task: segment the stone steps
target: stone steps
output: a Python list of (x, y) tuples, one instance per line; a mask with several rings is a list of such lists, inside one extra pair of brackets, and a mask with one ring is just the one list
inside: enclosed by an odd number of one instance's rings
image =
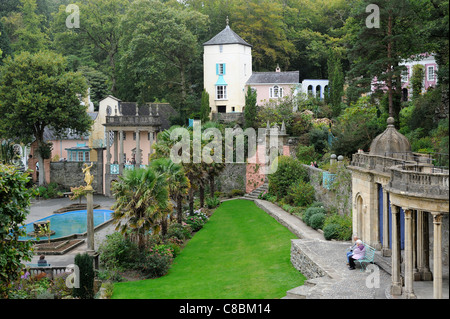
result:
[(244, 195), (244, 198), (253, 200), (254, 199), (258, 199), (258, 196), (262, 193), (268, 191), (268, 184), (266, 181), (264, 184), (254, 190), (250, 193)]
[(296, 287), (286, 292), (286, 296), (281, 299), (319, 299), (323, 296), (323, 292), (331, 286), (335, 282), (327, 276), (322, 276), (324, 277), (319, 277), (306, 280), (302, 286)]

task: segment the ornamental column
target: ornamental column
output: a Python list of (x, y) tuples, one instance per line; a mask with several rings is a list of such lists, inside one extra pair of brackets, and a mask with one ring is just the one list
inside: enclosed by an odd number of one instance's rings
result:
[(433, 229), (434, 233), (433, 254), (433, 273), (434, 277), (433, 284), (433, 299), (442, 299), (442, 213), (436, 212), (431, 212), (433, 216)]
[(387, 191), (386, 191), (383, 186), (382, 193), (383, 191), (383, 240), (382, 255), (386, 257), (391, 256), (391, 250), (389, 247), (389, 202), (388, 197), (389, 195)]
[(141, 159), (140, 142), (140, 130), (138, 129), (136, 129), (136, 160), (136, 168), (140, 168), (141, 163)]
[(400, 265), (401, 261), (400, 231), (400, 208), (395, 205), (391, 205), (392, 219), (392, 257), (391, 255), (392, 263), (392, 274), (391, 291), (391, 295), (396, 296), (400, 296), (402, 292), (401, 271)]
[(117, 131), (114, 131), (114, 162), (112, 163), (117, 164), (118, 164), (118, 136)]
[(405, 299), (415, 299), (417, 298), (413, 290), (413, 266), (414, 261), (413, 254), (413, 223), (412, 210), (407, 208), (403, 208), (405, 217)]
[(109, 165), (111, 161), (110, 143), (110, 130), (107, 130), (106, 133), (106, 146), (107, 150), (106, 159), (106, 164), (108, 164)]
[(123, 138), (124, 133), (123, 130), (120, 130), (119, 133), (120, 150), (119, 159), (119, 173), (122, 174), (124, 167), (124, 147), (123, 142), (124, 138)]

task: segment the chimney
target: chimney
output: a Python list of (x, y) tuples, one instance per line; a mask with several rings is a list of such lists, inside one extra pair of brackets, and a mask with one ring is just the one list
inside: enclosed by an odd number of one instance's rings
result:
[(276, 72), (280, 72), (280, 68), (278, 64), (277, 63)]

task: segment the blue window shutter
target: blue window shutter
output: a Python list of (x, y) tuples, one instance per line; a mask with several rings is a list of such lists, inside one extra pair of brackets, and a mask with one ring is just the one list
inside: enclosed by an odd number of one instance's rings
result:
[(226, 65), (227, 64), (223, 63), (223, 75), (227, 74), (226, 73)]
[(219, 75), (219, 64), (216, 64), (216, 75)]

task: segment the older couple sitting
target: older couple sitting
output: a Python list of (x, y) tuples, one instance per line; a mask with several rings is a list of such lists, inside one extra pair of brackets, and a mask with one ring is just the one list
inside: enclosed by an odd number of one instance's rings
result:
[(355, 269), (355, 260), (358, 260), (364, 258), (365, 254), (365, 247), (362, 241), (360, 240), (355, 236), (354, 239), (355, 243), (351, 248), (350, 246), (350, 251), (347, 252), (347, 263), (349, 266), (350, 271)]

